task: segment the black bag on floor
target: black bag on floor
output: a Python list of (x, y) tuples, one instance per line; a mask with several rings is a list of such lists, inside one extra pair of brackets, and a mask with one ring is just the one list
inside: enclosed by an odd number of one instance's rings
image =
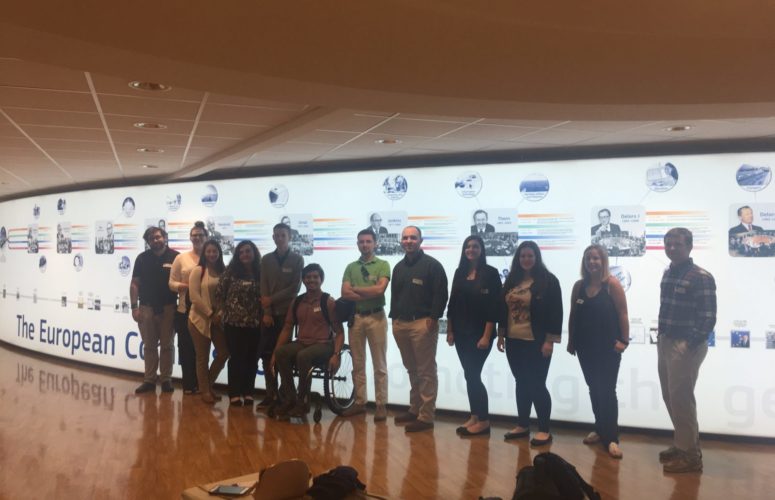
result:
[(558, 455), (548, 452), (535, 455), (533, 466), (524, 466), (517, 475), (517, 485), (512, 500), (600, 500), (600, 494), (593, 489), (578, 473), (575, 467)]

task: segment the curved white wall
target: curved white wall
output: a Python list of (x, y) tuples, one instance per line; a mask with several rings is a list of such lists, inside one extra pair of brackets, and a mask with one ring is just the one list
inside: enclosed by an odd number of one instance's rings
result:
[[(631, 283), (627, 293), (633, 341), (623, 358), (618, 385), (621, 425), (669, 429), (670, 424), (661, 399), (656, 369), (656, 349), (648, 340), (657, 320), (660, 276), (668, 262), (661, 248), (661, 237), (669, 227), (683, 225), (695, 233), (694, 260), (717, 277), (719, 307), (715, 341), (702, 368), (697, 390), (701, 431), (775, 437), (775, 388), (768, 373), (775, 358), (775, 315), (771, 306), (775, 290), (775, 257), (748, 255), (768, 253), (769, 231), (775, 231), (775, 188), (769, 185), (770, 172), (763, 170), (739, 170), (742, 165), (770, 166), (775, 154), (749, 154), (594, 160), (375, 171), (277, 177), (70, 192), (0, 203), (0, 225), (6, 229), (7, 240), (0, 251), (0, 340), (59, 357), (142, 372), (140, 339), (130, 314), (122, 310), (131, 280), (120, 263), (126, 257), (131, 264), (143, 247), (141, 235), (146, 225), (165, 219), (173, 248), (188, 249), (188, 230), (196, 219), (210, 219), (224, 238), (253, 239), (263, 253), (271, 251), (271, 227), (287, 213), (299, 234), (313, 234), (314, 250), (304, 260), (322, 264), (328, 276), (323, 289), (338, 295), (344, 265), (358, 257), (354, 235), (368, 224), (369, 215), (377, 210), (392, 233), (405, 223), (417, 224), (424, 230), (426, 251), (443, 263), (451, 280), (474, 210), (485, 209), (497, 232), (518, 232), (520, 240), (535, 239), (544, 250), (545, 262), (562, 282), (567, 327), (568, 297), (600, 208), (610, 208), (613, 221), (635, 238), (645, 236), (643, 250), (635, 240), (632, 253), (643, 255), (612, 257), (622, 279)], [(553, 419), (592, 421), (588, 393), (576, 360), (559, 347), (554, 354), (548, 382), (553, 398)], [(456, 354), (440, 338), (438, 354), (440, 391), (438, 407), (467, 410), (464, 380)], [(493, 350), (484, 371), (492, 413), (515, 414), (514, 383), (504, 355)], [(751, 205), (755, 224), (764, 230), (764, 238), (740, 241), (749, 247), (730, 250), (729, 229), (738, 224), (737, 208)], [(390, 402), (407, 403), (409, 385), (395, 345), (389, 342)], [(114, 231), (113, 253), (96, 253), (111, 223)], [(510, 256), (491, 256), (488, 261), (499, 269), (509, 268)], [(136, 202), (134, 214), (124, 213), (121, 203), (129, 196)], [(56, 243), (58, 226), (73, 241)], [(666, 162), (676, 166), (678, 181), (667, 175)], [(404, 176), (406, 192), (388, 190), (404, 183), (395, 176)], [(507, 235), (497, 251), (511, 252)], [(76, 254), (83, 256), (82, 270), (73, 267)], [(733, 347), (748, 334), (750, 347)], [(538, 191), (519, 192), (521, 184), (535, 187)], [(393, 266), (401, 255), (385, 256)]]

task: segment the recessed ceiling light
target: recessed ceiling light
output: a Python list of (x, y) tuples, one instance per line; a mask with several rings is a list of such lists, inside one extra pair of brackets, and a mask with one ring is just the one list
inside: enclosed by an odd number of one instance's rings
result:
[(682, 132), (687, 131), (691, 129), (691, 126), (687, 125), (676, 125), (678, 126), (673, 126), (665, 128), (666, 131), (671, 132)]
[(136, 149), (137, 152), (146, 153), (163, 153), (164, 151), (163, 149), (150, 147), (140, 147)]
[(160, 168), (156, 165), (148, 164), (145, 164), (141, 165), (141, 168), (148, 169), (155, 169)]
[(136, 128), (145, 129), (166, 129), (167, 127), (166, 125), (158, 123), (144, 122), (137, 122), (132, 125)]
[(392, 138), (385, 138), (383, 139), (379, 139), (374, 142), (378, 144), (390, 145), (394, 145), (402, 143), (402, 141), (398, 139)]
[(171, 86), (159, 83), (151, 82), (137, 81), (133, 81), (128, 84), (131, 88), (137, 90), (153, 92), (164, 92), (169, 91), (173, 88)]

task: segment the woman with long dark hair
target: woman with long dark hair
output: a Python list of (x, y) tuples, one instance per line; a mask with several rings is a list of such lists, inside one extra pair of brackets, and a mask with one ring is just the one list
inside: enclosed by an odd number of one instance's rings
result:
[[(220, 399), (213, 391), (213, 385), (230, 355), (226, 344), (216, 292), (220, 279), (225, 270), (222, 249), (217, 241), (210, 240), (204, 243), (198, 265), (190, 271), (188, 291), (191, 303), (188, 326), (196, 353), (196, 371), (203, 402), (211, 404)], [(216, 356), (208, 370), (211, 342), (215, 347)]]
[(591, 245), (584, 250), (581, 267), (582, 279), (576, 282), (572, 291), (569, 324), (568, 352), (577, 356), (588, 387), (595, 419), (595, 429), (582, 441), (586, 444), (601, 443), (611, 457), (620, 459), (623, 455), (618, 443), (618, 405), (616, 386), (622, 353), (627, 347), (629, 340), (629, 323), (625, 293), (619, 281), (609, 273), (608, 253), (601, 245)]
[(231, 356), (228, 367), (228, 389), (231, 406), (252, 406), (254, 398), (255, 380), (258, 363), (258, 345), (260, 337), (261, 308), (260, 303), (260, 253), (253, 241), (245, 240), (237, 245), (234, 255), (220, 281), (218, 287), (217, 295), (223, 306), (223, 317), (226, 339)]
[[(195, 354), (195, 350), (191, 334), (188, 327), (188, 319), (191, 303), (188, 299), (189, 278), (191, 270), (199, 264), (203, 246), (208, 235), (205, 225), (202, 221), (196, 221), (190, 232), (189, 236), (192, 246), (191, 250), (179, 254), (173, 262), (168, 285), (171, 291), (178, 293), (178, 304), (175, 314), (175, 329), (178, 339), (178, 356), (182, 371), (182, 382), (184, 394), (188, 395), (198, 393)], [(207, 386), (200, 388), (204, 391)]]
[(518, 246), (511, 264), (511, 268), (503, 288), (507, 316), (499, 325), (497, 346), (501, 353), (505, 350), (510, 367), (516, 382), (516, 394), (518, 418), (518, 425), (504, 436), (506, 440), (528, 437), (531, 409), (534, 405), (537, 414), (539, 431), (530, 442), (533, 447), (551, 443), (553, 438), (549, 431), (551, 408), (551, 397), (546, 387), (546, 382), (554, 343), (560, 343), (563, 311), (559, 281), (544, 265), (539, 247), (534, 241), (524, 241)]
[(472, 235), (464, 239), (459, 265), (454, 275), (447, 315), (448, 320), (447, 343), (455, 347), (464, 372), (471, 414), (466, 422), (456, 430), (461, 436), (490, 435), (488, 396), (485, 386), (480, 379), (483, 366), (492, 349), (496, 323), (501, 315), (502, 304), (500, 276), (496, 268), (487, 265), (484, 242), (480, 236)]

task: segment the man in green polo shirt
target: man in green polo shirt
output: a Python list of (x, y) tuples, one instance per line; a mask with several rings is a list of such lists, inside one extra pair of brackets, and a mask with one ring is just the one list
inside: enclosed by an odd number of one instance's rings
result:
[(354, 320), (349, 329), (349, 343), (353, 360), (353, 377), (356, 393), (355, 404), (343, 413), (343, 416), (352, 416), (364, 413), (367, 400), (365, 361), (365, 347), (368, 340), (374, 370), (376, 410), (374, 417), (375, 422), (386, 420), (387, 414), (386, 409), (388, 384), (386, 360), (387, 340), (387, 319), (384, 311), (385, 301), (384, 294), (390, 279), (390, 267), (387, 261), (375, 257), (376, 235), (370, 227), (359, 232), (357, 236), (357, 245), (362, 257), (348, 265), (344, 273), (341, 293), (342, 297), (356, 302)]

